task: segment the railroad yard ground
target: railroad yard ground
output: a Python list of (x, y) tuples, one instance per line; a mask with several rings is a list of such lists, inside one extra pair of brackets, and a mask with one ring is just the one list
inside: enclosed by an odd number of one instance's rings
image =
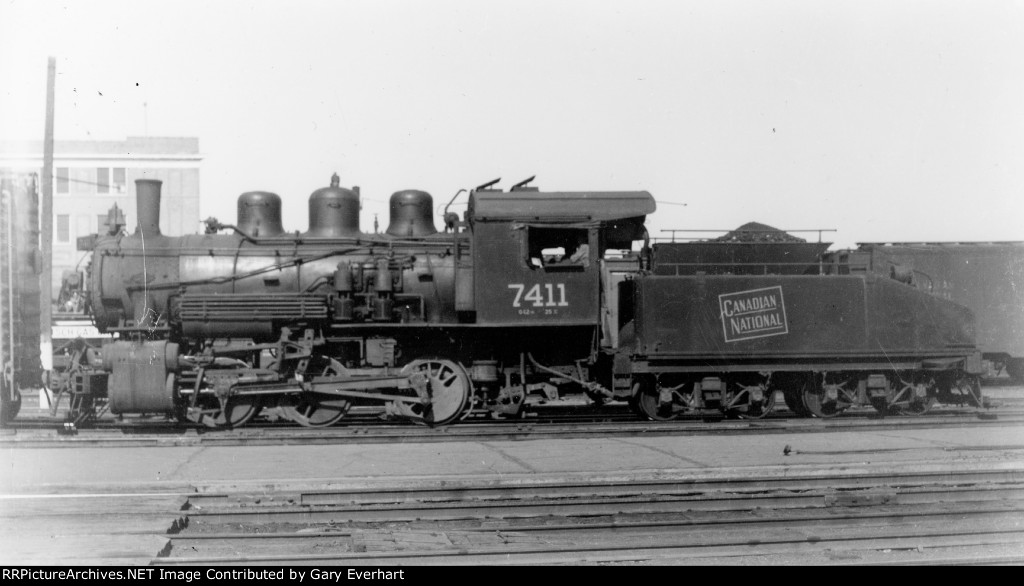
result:
[[(164, 433), (152, 445), (92, 443), (46, 431), (63, 444), (28, 442), (20, 429), (0, 431), (0, 562), (4, 564), (197, 564), (237, 563), (376, 564), (669, 564), (1024, 563), (1024, 423), (1011, 417), (1001, 418), (999, 406), (980, 417), (968, 414), (955, 423), (900, 427), (898, 417), (876, 429), (843, 429), (838, 420), (798, 420), (799, 425), (723, 435), (707, 422), (707, 432), (618, 433), (600, 437), (446, 438), (444, 442), (382, 441), (216, 445)], [(1024, 388), (1004, 383), (986, 387), (986, 394), (1007, 406), (1024, 399)], [(30, 397), (23, 408), (30, 417), (34, 408)]]

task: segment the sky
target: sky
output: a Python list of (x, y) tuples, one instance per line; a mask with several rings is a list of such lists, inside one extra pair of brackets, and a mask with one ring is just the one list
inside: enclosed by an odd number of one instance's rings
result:
[(533, 175), (542, 191), (648, 190), (659, 203), (647, 226), (655, 238), (668, 229), (729, 230), (751, 220), (790, 230), (829, 229), (823, 238), (843, 247), (866, 241), (1024, 241), (1024, 1), (861, 0), (541, 1), (402, 0), (380, 1), (93, 1), (0, 0), (0, 139), (41, 139), (44, 128), (47, 56), (57, 60), (55, 138), (122, 140), (128, 136), (196, 136), (201, 150), (201, 215), (233, 223), (239, 193), (265, 189), (282, 195), (286, 230), (306, 230), (308, 195), (338, 173), (344, 186), (360, 185), (363, 197), (362, 228), (371, 231), (375, 213), (384, 229), (391, 192), (423, 188), (440, 208), (459, 191), (499, 178), (505, 188)]

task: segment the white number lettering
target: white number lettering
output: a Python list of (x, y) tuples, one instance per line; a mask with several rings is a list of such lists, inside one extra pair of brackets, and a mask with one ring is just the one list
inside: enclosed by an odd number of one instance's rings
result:
[[(565, 283), (544, 284), (544, 290), (541, 289), (541, 284), (536, 284), (528, 289), (524, 283), (513, 283), (506, 286), (515, 291), (515, 296), (511, 306), (518, 308), (522, 307), (524, 301), (530, 302), (533, 307), (568, 307)], [(534, 312), (519, 312), (525, 315)], [(557, 296), (555, 290), (557, 286)]]
[(544, 304), (539, 284), (535, 284), (526, 294), (523, 299), (527, 301), (532, 301), (534, 307), (540, 307)]
[(521, 299), (523, 291), (525, 287), (524, 284), (519, 283), (515, 284), (509, 284), (508, 288), (512, 289), (516, 289), (516, 293), (515, 298), (513, 302), (513, 307), (521, 307)]
[(544, 305), (548, 307), (556, 306), (554, 299), (554, 288), (552, 284), (544, 284), (547, 292), (547, 301)]

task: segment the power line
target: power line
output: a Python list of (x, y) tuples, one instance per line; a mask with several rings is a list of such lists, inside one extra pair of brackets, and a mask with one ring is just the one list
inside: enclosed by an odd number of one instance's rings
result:
[(91, 185), (99, 187), (114, 188), (121, 188), (125, 187), (126, 183), (114, 184), (106, 184), (97, 182), (80, 179), (76, 179), (68, 177), (63, 178), (59, 177), (57, 179), (58, 182), (64, 181), (77, 183)]

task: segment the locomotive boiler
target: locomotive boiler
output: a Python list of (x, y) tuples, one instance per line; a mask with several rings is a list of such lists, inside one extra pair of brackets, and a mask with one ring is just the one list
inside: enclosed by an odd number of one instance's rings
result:
[(304, 426), (332, 426), (354, 407), (375, 406), (385, 415), (438, 426), (480, 411), (499, 416), (519, 415), (531, 394), (584, 393), (596, 402), (626, 400), (645, 418), (664, 419), (706, 410), (747, 417), (765, 416), (779, 390), (797, 412), (828, 418), (857, 403), (912, 413), (923, 413), (936, 399), (981, 404), (976, 379), (980, 364), (969, 310), (890, 280), (870, 276), (662, 274), (643, 225), (656, 206), (649, 192), (542, 192), (523, 181), (505, 192), (487, 185), (471, 190), (465, 215), (445, 214), (443, 231), (434, 226), (432, 196), (416, 189), (392, 194), (386, 232), (364, 233), (359, 226), (359, 187), (343, 188), (337, 176), (309, 197), (309, 227), (304, 233), (284, 231), (279, 196), (268, 192), (242, 193), (235, 225), (207, 219), (207, 233), (173, 238), (159, 233), (160, 181), (137, 180), (138, 224), (130, 235), (113, 221), (110, 232), (87, 243), (92, 253), (88, 298), (97, 329), (118, 339), (76, 355), (64, 385), (76, 417), (84, 420), (103, 407), (115, 413), (162, 413), (212, 427), (239, 427), (264, 410)]

